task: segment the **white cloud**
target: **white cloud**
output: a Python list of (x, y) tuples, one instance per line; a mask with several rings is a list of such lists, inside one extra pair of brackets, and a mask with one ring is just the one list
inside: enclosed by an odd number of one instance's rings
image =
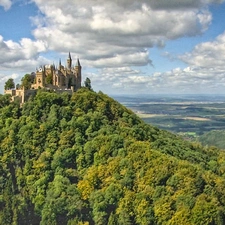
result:
[(170, 71), (164, 72), (157, 72), (153, 74), (147, 75), (138, 70), (133, 70), (128, 67), (112, 69), (107, 69), (99, 70), (98, 73), (94, 73), (86, 74), (91, 80), (95, 90), (100, 90), (107, 93), (115, 93), (119, 94), (128, 93), (133, 94), (168, 93), (172, 94), (201, 93), (221, 94), (224, 93), (225, 85), (225, 68), (222, 70), (212, 69), (204, 68), (196, 67), (176, 68)]
[(14, 73), (10, 75), (4, 75), (2, 74), (1, 78), (0, 76), (0, 83), (6, 82), (9, 78), (17, 79), (19, 76), (18, 74)]
[[(187, 37), (200, 35), (207, 30), (212, 20), (212, 16), (208, 8), (208, 4), (222, 2), (222, 0), (167, 0), (122, 0), (118, 1), (100, 0), (85, 0), (81, 1), (75, 0), (32, 0), (39, 9), (39, 13), (31, 18), (34, 26), (33, 33), (35, 40), (24, 38), (17, 42), (10, 40), (5, 40), (0, 35), (0, 71), (8, 69), (22, 71), (26, 70), (31, 72), (39, 65), (50, 62), (41, 55), (47, 51), (59, 52), (66, 55), (70, 50), (73, 57), (81, 58), (83, 68), (98, 68), (99, 75), (92, 72), (86, 72), (85, 76), (89, 76), (97, 88), (106, 87), (107, 92), (111, 86), (114, 91), (122, 90), (129, 92), (167, 91), (173, 88), (178, 92), (190, 92), (194, 89), (200, 90), (201, 85), (207, 86), (212, 89), (217, 85), (222, 86), (219, 82), (223, 78), (223, 67), (225, 59), (223, 56), (225, 35), (221, 35), (213, 42), (203, 43), (199, 45), (191, 52), (179, 57), (190, 66), (184, 69), (179, 68), (163, 73), (158, 72), (148, 76), (139, 68), (152, 64), (149, 48), (156, 47), (163, 47), (167, 41)], [(217, 76), (214, 84), (210, 83), (212, 76)], [(209, 65), (216, 66), (209, 73)], [(0, 1), (1, 5), (9, 0)], [(4, 8), (8, 9), (5, 3)]]
[(187, 53), (182, 56), (178, 57), (182, 60), (189, 65), (201, 68), (213, 68), (219, 71), (224, 69), (225, 61), (225, 54), (224, 56), (225, 48), (225, 31), (224, 33), (218, 36), (214, 41), (210, 42), (204, 42), (200, 44), (196, 45), (192, 52)]
[(146, 49), (155, 46), (163, 47), (167, 40), (176, 39), (185, 36), (192, 36), (199, 35), (207, 29), (212, 19), (211, 14), (205, 6), (203, 11), (201, 8), (210, 2), (203, 0), (195, 1), (191, 0), (185, 1), (174, 0), (169, 2), (164, 0), (153, 0), (149, 1), (145, 0), (136, 1), (124, 0), (120, 1), (98, 0), (86, 0), (82, 1), (74, 0), (64, 0), (60, 1), (52, 0), (48, 1), (42, 0), (33, 0), (39, 8), (41, 13), (32, 19), (37, 28), (33, 31), (34, 37), (47, 43), (50, 50), (64, 52), (70, 51), (75, 55), (79, 55), (80, 58), (87, 59), (87, 63), (91, 66), (102, 67), (121, 67), (129, 65), (148, 65), (152, 60), (147, 60), (148, 54)]
[(46, 59), (40, 58), (39, 54), (40, 52), (44, 52), (46, 49), (45, 43), (42, 41), (32, 41), (31, 39), (25, 38), (21, 39), (19, 43), (17, 42), (13, 42), (12, 40), (4, 41), (3, 37), (0, 34), (0, 70), (5, 70), (10, 68), (14, 70), (28, 69), (28, 68), (33, 70), (39, 61), (42, 60), (46, 61)]
[(47, 50), (58, 51), (66, 54), (69, 50), (74, 55), (86, 60), (87, 65), (95, 67), (106, 67), (141, 66), (151, 64), (148, 51), (146, 49), (156, 46), (160, 47), (164, 46), (167, 40), (179, 38), (185, 36), (195, 36), (206, 30), (212, 20), (210, 12), (206, 9), (202, 11), (200, 8), (211, 2), (216, 2), (218, 1), (200, 0), (195, 1), (191, 0), (184, 1), (176, 0), (172, 0), (168, 6), (168, 1), (162, 0), (146, 0), (134, 1), (123, 0), (119, 1), (99, 0), (85, 0), (81, 2), (77, 0), (63, 0), (59, 1), (55, 0), (32, 0), (39, 7), (40, 13), (32, 18), (33, 24), (37, 27), (33, 30), (33, 34), (37, 41), (24, 38), (18, 44), (9, 40), (0, 42), (1, 47), (0, 52), (8, 48), (9, 52), (4, 58), (0, 59), (3, 65), (7, 65), (8, 59), (18, 62), (18, 58), (35, 60), (39, 54)]
[(9, 10), (12, 4), (12, 1), (8, 0), (0, 0), (0, 6), (2, 6), (5, 10)]

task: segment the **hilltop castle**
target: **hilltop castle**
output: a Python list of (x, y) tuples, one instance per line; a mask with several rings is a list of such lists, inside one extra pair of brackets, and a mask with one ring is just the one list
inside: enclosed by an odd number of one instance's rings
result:
[(81, 67), (80, 63), (78, 58), (76, 64), (73, 68), (72, 65), (72, 59), (70, 53), (69, 54), (67, 61), (67, 66), (65, 67), (61, 65), (61, 61), (60, 59), (58, 69), (54, 64), (52, 65), (46, 65), (42, 67), (41, 67), (36, 71), (35, 84), (32, 84), (31, 89), (45, 88), (58, 89), (73, 89), (74, 91), (78, 90), (81, 86)]
[(36, 73), (34, 73), (34, 81), (32, 85), (31, 83), (31, 88), (27, 90), (26, 91), (24, 87), (21, 89), (5, 90), (4, 94), (9, 94), (12, 96), (12, 100), (13, 102), (16, 98), (17, 99), (21, 102), (19, 103), (24, 103), (31, 95), (35, 95), (37, 90), (38, 89), (43, 88), (60, 92), (66, 91), (71, 93), (78, 90), (81, 86), (81, 71), (82, 67), (81, 67), (79, 59), (77, 59), (76, 64), (74, 67), (72, 64), (72, 60), (70, 52), (69, 55), (67, 59), (67, 64), (68, 65), (64, 66), (61, 64), (61, 60), (59, 60), (59, 64), (57, 68), (54, 64), (52, 65), (48, 65), (42, 66), (36, 70)]

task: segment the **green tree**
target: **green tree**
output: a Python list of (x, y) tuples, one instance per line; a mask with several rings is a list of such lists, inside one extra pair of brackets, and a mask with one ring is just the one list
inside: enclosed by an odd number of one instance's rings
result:
[(16, 84), (16, 88), (17, 90), (21, 88), (21, 85), (20, 84)]
[(86, 88), (89, 88), (87, 89), (92, 90), (91, 84), (91, 80), (87, 77), (84, 83)]
[(34, 81), (34, 76), (30, 74), (25, 74), (23, 78), (21, 80), (22, 84), (21, 82), (21, 86), (25, 88), (25, 90), (27, 90), (31, 88), (31, 85)]
[(117, 221), (117, 216), (113, 213), (111, 213), (109, 217), (107, 225), (117, 225), (118, 224)]
[(53, 74), (51, 73), (47, 75), (46, 80), (46, 84), (53, 84)]
[(0, 108), (2, 108), (10, 104), (10, 95), (1, 95), (0, 93)]
[(7, 90), (15, 88), (15, 84), (13, 79), (11, 78), (9, 78), (5, 83), (5, 87), (4, 85), (5, 90)]

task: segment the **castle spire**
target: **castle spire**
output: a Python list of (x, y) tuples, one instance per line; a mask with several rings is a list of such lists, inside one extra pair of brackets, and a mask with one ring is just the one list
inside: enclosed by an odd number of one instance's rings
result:
[(81, 67), (80, 63), (79, 58), (77, 58), (76, 67)]
[(72, 64), (72, 60), (70, 52), (69, 51), (69, 55), (67, 61), (67, 68), (71, 69)]

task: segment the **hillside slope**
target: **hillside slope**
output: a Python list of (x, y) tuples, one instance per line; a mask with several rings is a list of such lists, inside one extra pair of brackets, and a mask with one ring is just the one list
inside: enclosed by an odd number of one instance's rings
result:
[(214, 130), (207, 132), (202, 135), (198, 138), (198, 141), (202, 143), (202, 145), (216, 146), (216, 147), (221, 149), (225, 149), (225, 130)]
[(0, 224), (9, 225), (16, 224), (20, 225), (31, 224), (51, 225), (66, 224), (70, 225), (81, 224), (111, 225), (186, 224), (225, 224), (225, 179), (224, 175), (225, 167), (225, 153), (214, 148), (206, 148), (184, 141), (175, 135), (146, 124), (129, 110), (104, 94), (81, 89), (72, 96), (41, 91), (32, 99), (20, 108), (18, 104), (8, 102), (7, 96), (0, 96), (0, 212)]

